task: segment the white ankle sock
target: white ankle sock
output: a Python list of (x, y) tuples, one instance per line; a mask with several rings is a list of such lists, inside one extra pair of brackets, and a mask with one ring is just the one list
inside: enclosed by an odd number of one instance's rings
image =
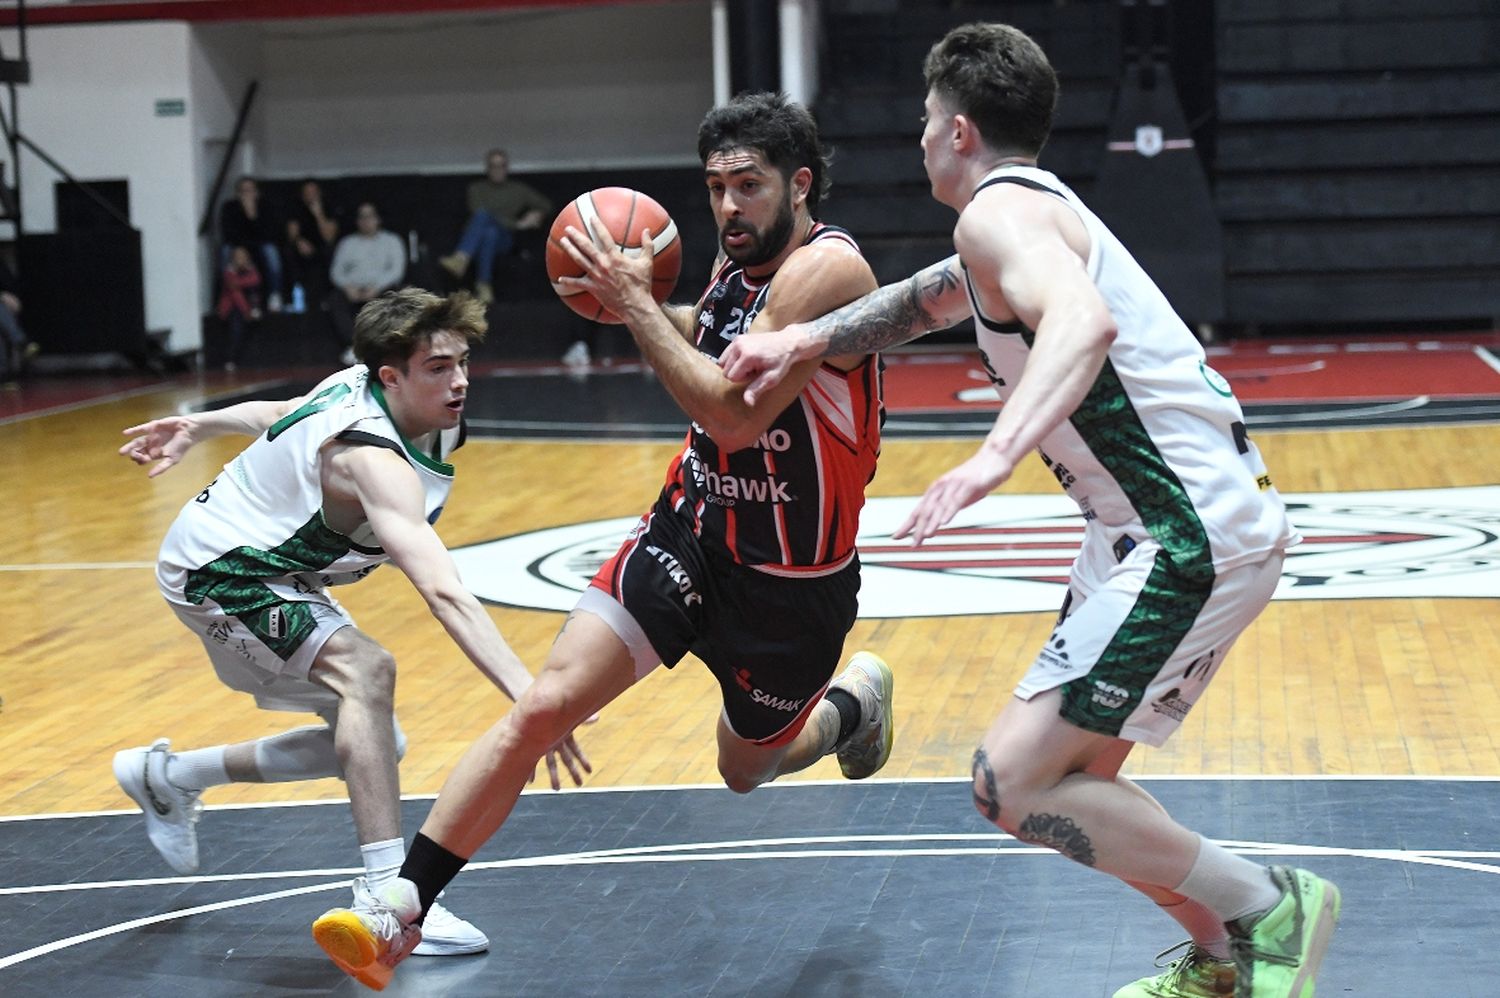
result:
[(182, 790), (199, 791), (209, 787), (228, 784), (232, 782), (225, 769), (225, 746), (220, 746), (173, 753), (168, 760), (166, 771), (168, 781)]
[(371, 892), (378, 892), (380, 888), (397, 877), (405, 858), (405, 848), (403, 839), (396, 838), (362, 845), (361, 851), (366, 873), (366, 880)]
[(1176, 892), (1199, 902), (1210, 910), (1224, 923), (1252, 913), (1266, 911), (1278, 903), (1281, 893), (1265, 868), (1233, 854), (1214, 843), (1200, 836), (1200, 849), (1193, 865), (1182, 884), (1174, 888)]

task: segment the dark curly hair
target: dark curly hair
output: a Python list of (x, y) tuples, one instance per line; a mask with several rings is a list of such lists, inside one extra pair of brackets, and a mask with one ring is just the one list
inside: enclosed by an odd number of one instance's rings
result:
[(713, 108), (701, 122), (698, 138), (698, 154), (705, 165), (711, 155), (741, 148), (758, 152), (787, 180), (800, 168), (807, 167), (813, 174), (807, 197), (808, 212), (815, 216), (820, 202), (827, 195), (830, 185), (828, 175), (829, 159), (820, 142), (817, 125), (810, 112), (783, 93), (749, 92), (735, 96), (729, 103)]

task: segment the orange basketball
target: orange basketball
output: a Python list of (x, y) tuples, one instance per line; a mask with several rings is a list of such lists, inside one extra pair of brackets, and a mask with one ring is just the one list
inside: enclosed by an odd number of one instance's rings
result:
[(583, 272), (561, 244), (564, 231), (569, 225), (587, 234), (598, 245), (601, 231), (607, 231), (628, 256), (641, 253), (642, 231), (650, 229), (654, 251), (652, 293), (657, 302), (665, 301), (675, 287), (680, 273), (682, 250), (675, 223), (660, 204), (646, 194), (624, 187), (604, 187), (587, 192), (565, 206), (551, 225), (546, 250), (546, 268), (554, 290), (568, 307), (588, 319), (603, 323), (620, 323), (620, 319), (610, 312), (589, 292), (559, 284), (559, 278), (566, 276), (583, 276)]

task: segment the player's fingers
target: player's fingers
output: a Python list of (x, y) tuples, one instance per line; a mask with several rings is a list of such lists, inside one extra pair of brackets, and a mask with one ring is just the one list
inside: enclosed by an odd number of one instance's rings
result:
[[(570, 735), (566, 741), (570, 753), (570, 757), (574, 760), (584, 773), (592, 773), (592, 767), (588, 759), (576, 742), (576, 740)], [(581, 785), (581, 775), (579, 779)]]
[[(154, 478), (166, 471), (176, 463), (176, 458), (169, 456), (163, 458), (154, 466), (148, 471), (148, 478)], [(145, 464), (147, 459), (143, 458), (140, 463)]]
[(649, 228), (642, 230), (640, 253), (643, 258), (650, 262), (654, 257), (654, 247), (653, 234)]
[(556, 753), (548, 753), (546, 757), (546, 764), (548, 772), (550, 785), (555, 790), (559, 790), (561, 787)]
[(592, 270), (595, 253), (595, 247), (577, 230), (569, 226), (565, 231), (560, 244), (564, 250), (574, 262), (587, 270)]
[(767, 369), (756, 376), (744, 392), (746, 404), (752, 406), (780, 381), (780, 374), (774, 369)]
[(122, 434), (127, 435), (138, 435), (147, 432), (151, 424), (149, 423), (140, 424), (122, 430)]

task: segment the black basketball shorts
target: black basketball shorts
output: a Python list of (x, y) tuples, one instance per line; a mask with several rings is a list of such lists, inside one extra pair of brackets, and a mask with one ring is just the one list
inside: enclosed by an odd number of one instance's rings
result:
[(706, 664), (720, 685), (728, 724), (739, 737), (762, 744), (779, 744), (794, 738), (837, 669), (846, 635), (856, 616), (860, 579), (858, 558), (827, 575), (790, 578), (761, 572), (704, 548), (687, 520), (660, 502), (642, 520), (616, 554), (603, 565), (590, 584), (622, 605), (643, 631), (661, 662), (671, 669), (690, 651)]

